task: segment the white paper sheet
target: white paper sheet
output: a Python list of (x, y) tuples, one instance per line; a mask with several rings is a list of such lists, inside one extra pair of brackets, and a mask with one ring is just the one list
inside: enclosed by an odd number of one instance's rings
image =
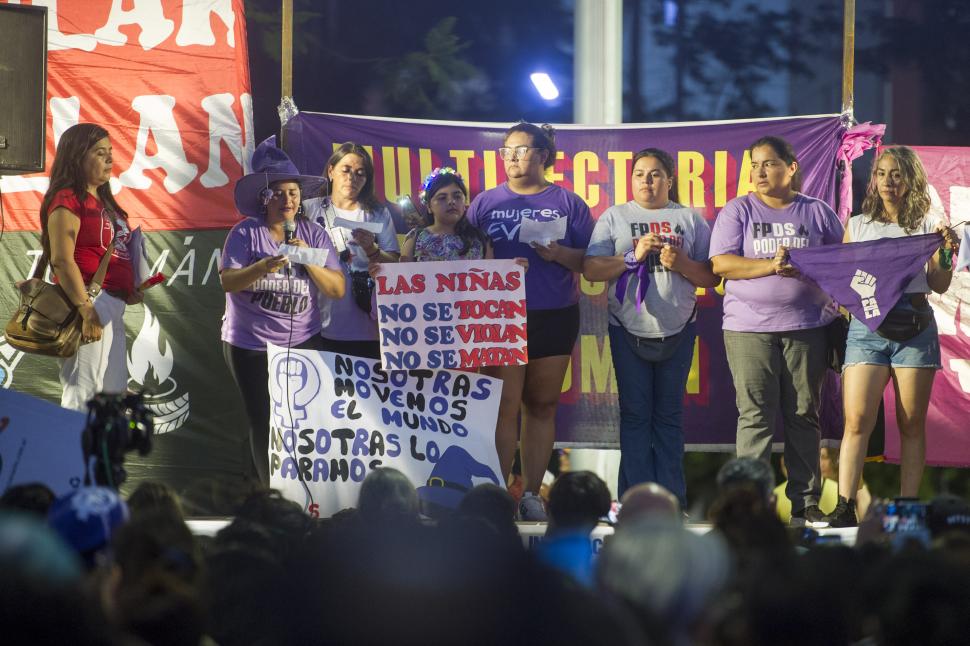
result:
[(148, 262), (145, 236), (143, 235), (140, 225), (130, 232), (129, 240), (127, 245), (134, 273), (134, 283), (137, 287), (150, 277), (151, 268)]
[(519, 242), (530, 244), (534, 242), (543, 245), (548, 245), (551, 241), (564, 239), (566, 236), (567, 224), (567, 219), (563, 217), (553, 220), (540, 222), (529, 218), (522, 218), (519, 233)]
[(376, 235), (382, 232), (384, 227), (384, 224), (380, 222), (367, 222), (350, 220), (339, 216), (334, 218), (333, 222), (333, 226), (351, 230), (360, 229), (367, 231)]
[(287, 257), (291, 263), (306, 265), (312, 265), (321, 267), (325, 267), (327, 259), (329, 254), (329, 250), (309, 247), (300, 247), (285, 244), (279, 246), (279, 254)]

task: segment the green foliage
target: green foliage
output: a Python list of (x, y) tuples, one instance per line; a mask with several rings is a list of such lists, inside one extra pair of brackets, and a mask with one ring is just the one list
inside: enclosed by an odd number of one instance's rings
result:
[[(281, 3), (277, 2), (272, 3), (272, 8), (262, 8), (255, 3), (251, 2), (246, 4), (245, 10), (248, 30), (259, 34), (258, 46), (255, 50), (250, 52), (250, 56), (256, 55), (272, 61), (279, 64), (282, 59), (282, 32), (280, 26), (282, 22), (282, 12)], [(312, 51), (311, 46), (312, 40), (303, 36), (312, 21), (320, 18), (320, 13), (315, 11), (294, 10), (293, 21), (293, 49), (294, 57), (307, 55)], [(267, 5), (267, 2), (260, 2), (261, 5)]]
[[(811, 78), (815, 71), (804, 61), (822, 49), (817, 34), (830, 32), (841, 23), (829, 3), (821, 4), (806, 16), (790, 9), (776, 10), (763, 3), (750, 2), (739, 8), (713, 3), (692, 3), (685, 0), (678, 3), (677, 19), (673, 25), (665, 25), (663, 4), (657, 3), (650, 15), (653, 34), (658, 44), (673, 50), (672, 64), (675, 77), (675, 95), (672, 101), (646, 109), (644, 97), (627, 97), (641, 105), (633, 105), (633, 112), (654, 121), (773, 116), (773, 106), (766, 101), (761, 91), (782, 73)], [(631, 65), (651, 65), (650, 61), (631, 61)]]
[(383, 83), (384, 99), (391, 114), (427, 118), (454, 118), (455, 114), (465, 111), (471, 103), (476, 103), (480, 109), (489, 99), (488, 84), (483, 73), (461, 55), (471, 44), (462, 40), (454, 31), (457, 21), (456, 17), (446, 17), (430, 28), (423, 40), (423, 48), (406, 54), (402, 57), (384, 60), (376, 67)]

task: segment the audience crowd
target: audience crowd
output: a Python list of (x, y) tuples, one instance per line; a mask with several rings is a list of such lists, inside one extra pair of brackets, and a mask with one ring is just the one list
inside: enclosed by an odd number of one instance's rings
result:
[(515, 523), (516, 502), (507, 490), (487, 483), (471, 490), (454, 512), (422, 510), (413, 485), (398, 470), (377, 468), (362, 484), (358, 506), (326, 519), (310, 519), (297, 504), (268, 489), (252, 493), (240, 502), (233, 520), (213, 537), (192, 535), (177, 495), (163, 484), (142, 483), (124, 500), (112, 489), (86, 486), (58, 499), (42, 484), (8, 488), (0, 501), (0, 623), (4, 644), (212, 645), (331, 644), (608, 644), (752, 646), (775, 644), (959, 644), (970, 634), (970, 511), (966, 501), (950, 497), (935, 500), (926, 519), (927, 532), (883, 534), (884, 505), (875, 501), (859, 527), (856, 545), (831, 544), (811, 528), (788, 528), (776, 514), (774, 472), (758, 459), (735, 458), (721, 469), (707, 524), (686, 526), (675, 495), (653, 482), (628, 489), (614, 531), (602, 528), (612, 507), (607, 485), (594, 473), (563, 471), (550, 487), (546, 537), (528, 550)]

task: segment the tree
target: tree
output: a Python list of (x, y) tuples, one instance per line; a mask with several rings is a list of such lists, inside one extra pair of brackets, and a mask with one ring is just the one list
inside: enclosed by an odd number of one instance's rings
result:
[(453, 32), (458, 18), (446, 17), (430, 28), (423, 40), (423, 49), (407, 53), (403, 57), (386, 59), (380, 62), (377, 67), (382, 78), (384, 105), (391, 114), (404, 117), (437, 118), (455, 118), (468, 112), (472, 105), (476, 111), (489, 110), (492, 104), (489, 81), (483, 72), (464, 58), (463, 53), (471, 46)]

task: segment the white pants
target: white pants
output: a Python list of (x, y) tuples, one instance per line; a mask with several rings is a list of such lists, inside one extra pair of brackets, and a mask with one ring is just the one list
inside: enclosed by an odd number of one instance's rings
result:
[(128, 375), (125, 341), (126, 337), (123, 316), (126, 306), (125, 302), (103, 291), (94, 299), (93, 304), (103, 326), (103, 333), (100, 341), (81, 345), (76, 356), (61, 361), (60, 380), (63, 389), (61, 403), (62, 407), (83, 412), (87, 411), (87, 403), (95, 394), (103, 392), (116, 394), (126, 392)]

